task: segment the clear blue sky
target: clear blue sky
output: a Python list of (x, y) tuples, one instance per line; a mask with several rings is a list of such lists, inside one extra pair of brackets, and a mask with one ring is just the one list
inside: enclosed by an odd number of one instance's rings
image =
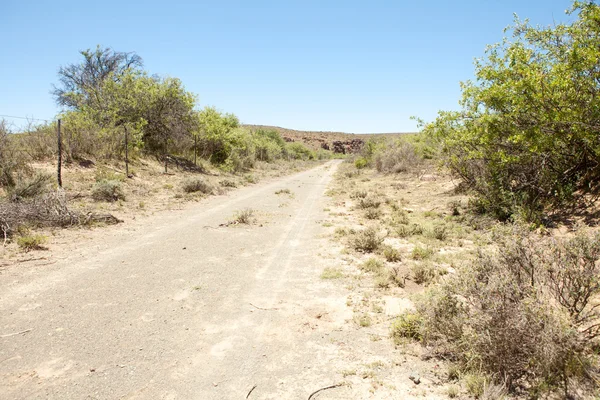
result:
[(504, 27), (511, 23), (513, 13), (530, 18), (533, 23), (545, 25), (566, 20), (564, 12), (571, 4), (571, 0), (530, 0), (330, 1), (324, 0), (282, 1), (159, 1), (153, 0), (51, 1), (0, 0), (0, 41), (0, 114), (52, 119), (59, 111), (49, 93), (59, 66), (80, 61), (79, 50), (102, 45), (120, 51), (135, 51), (142, 57), (148, 72), (181, 78), (187, 89), (199, 95), (200, 106), (213, 105), (224, 111), (236, 113), (243, 123), (276, 125), (295, 129), (357, 132), (391, 132), (414, 131), (416, 126), (409, 116), (433, 119), (439, 109), (455, 109), (460, 95), (459, 82), (473, 77), (473, 58), (482, 56), (486, 44), (501, 41)]

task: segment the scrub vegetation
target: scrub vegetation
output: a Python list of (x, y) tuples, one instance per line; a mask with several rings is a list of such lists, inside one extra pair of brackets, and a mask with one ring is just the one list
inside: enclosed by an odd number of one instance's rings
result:
[[(345, 275), (364, 280), (364, 284), (353, 282), (354, 297), (370, 300), (352, 302), (357, 321), (370, 316), (370, 327), (386, 327), (399, 352), (409, 358), (419, 348), (447, 370), (445, 375), (432, 367), (430, 373), (440, 378), (448, 397), (499, 398), (598, 398), (599, 359), (600, 245), (597, 202), (600, 153), (598, 135), (600, 32), (600, 7), (592, 2), (574, 2), (570, 12), (574, 22), (546, 27), (531, 26), (527, 21), (517, 20), (504, 41), (488, 48), (484, 57), (475, 63), (476, 79), (462, 84), (461, 111), (440, 113), (435, 121), (423, 124), (422, 133), (389, 139), (380, 138), (367, 141), (360, 155), (341, 165), (331, 196), (332, 239), (344, 246)], [(372, 303), (397, 296), (413, 305), (397, 312), (390, 325), (389, 316), (373, 312)]]
[[(235, 115), (222, 112), (213, 107), (199, 108), (196, 95), (186, 90), (182, 81), (176, 78), (156, 76), (144, 69), (141, 57), (135, 53), (121, 52), (99, 47), (80, 52), (80, 62), (59, 67), (57, 83), (52, 93), (62, 111), (57, 117), (61, 122), (64, 194), (58, 194), (56, 174), (52, 173), (57, 155), (57, 121), (38, 125), (33, 123), (16, 133), (5, 120), (0, 120), (0, 234), (9, 242), (20, 229), (55, 226), (79, 225), (83, 221), (117, 221), (109, 218), (83, 218), (91, 212), (105, 210), (119, 213), (124, 210), (152, 210), (151, 203), (162, 203), (168, 207), (172, 201), (190, 200), (204, 195), (217, 194), (239, 185), (256, 183), (261, 177), (295, 171), (308, 166), (310, 161), (331, 158), (332, 152), (322, 149), (316, 151), (299, 142), (287, 143), (275, 129), (243, 127)], [(126, 207), (126, 203), (141, 204), (145, 207)], [(164, 192), (168, 192), (170, 200), (166, 201)]]

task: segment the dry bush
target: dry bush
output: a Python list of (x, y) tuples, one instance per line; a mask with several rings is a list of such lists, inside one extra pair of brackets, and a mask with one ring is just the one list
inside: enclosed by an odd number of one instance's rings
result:
[(120, 200), (125, 200), (125, 196), (121, 187), (121, 182), (114, 180), (105, 180), (103, 179), (95, 184), (92, 190), (92, 198), (97, 201), (101, 201), (112, 202)]
[(249, 207), (238, 212), (235, 217), (234, 222), (241, 224), (252, 224), (254, 221), (254, 217), (255, 211)]
[(365, 198), (360, 198), (359, 203), (358, 201), (357, 207), (361, 209), (376, 208), (377, 208), (381, 205), (381, 201), (372, 197), (363, 197)]
[(382, 215), (382, 211), (380, 209), (376, 208), (367, 208), (364, 215), (366, 219), (373, 220), (379, 219)]
[(600, 235), (589, 237), (581, 235), (569, 240), (537, 239), (524, 232), (517, 230), (511, 234), (498, 235), (495, 239), (500, 248), (495, 254), (480, 254), (474, 263), (433, 291), (419, 305), (419, 311), (424, 321), (422, 334), (426, 342), (436, 345), (439, 351), (457, 359), (466, 370), (481, 372), (495, 378), (496, 383), (505, 384), (509, 391), (526, 390), (533, 394), (546, 388), (560, 388), (567, 397), (571, 385), (580, 382), (592, 382), (595, 366), (595, 350), (600, 332), (600, 317), (597, 303), (600, 292)]
[(185, 193), (193, 193), (200, 192), (206, 194), (212, 194), (214, 188), (202, 178), (189, 178), (183, 181), (182, 187)]
[(401, 254), (399, 250), (391, 246), (387, 245), (383, 247), (382, 253), (386, 260), (386, 261), (391, 262), (397, 262), (401, 261)]
[(428, 284), (435, 279), (438, 275), (438, 269), (432, 264), (427, 262), (425, 263), (416, 263), (410, 266), (412, 277), (415, 283), (420, 284)]
[(368, 196), (368, 192), (365, 190), (357, 190), (350, 194), (350, 198), (353, 199), (363, 199), (367, 197)]
[(14, 175), (28, 169), (26, 162), (26, 158), (23, 153), (19, 150), (17, 141), (18, 141), (17, 135), (12, 134), (8, 124), (5, 120), (0, 120), (0, 187), (11, 188), (16, 184)]
[(237, 183), (235, 181), (228, 179), (224, 179), (218, 182), (223, 187), (235, 188), (237, 187)]
[(375, 165), (378, 172), (389, 173), (397, 173), (408, 172), (416, 174), (422, 174), (425, 165), (425, 161), (413, 144), (403, 141), (399, 141), (394, 144), (375, 154)]
[(370, 253), (376, 251), (383, 242), (384, 238), (374, 227), (369, 227), (365, 229), (357, 232), (350, 237), (350, 246), (357, 251), (366, 253)]
[(79, 224), (83, 222), (86, 218), (81, 214), (69, 209), (63, 192), (52, 192), (42, 196), (19, 202), (10, 202), (6, 201), (0, 202), (0, 232), (6, 237), (10, 237), (22, 227), (61, 227)]
[(51, 175), (43, 173), (39, 173), (30, 179), (25, 179), (18, 181), (14, 187), (9, 190), (10, 197), (12, 201), (19, 201), (23, 199), (40, 196), (48, 192), (53, 181), (53, 177)]

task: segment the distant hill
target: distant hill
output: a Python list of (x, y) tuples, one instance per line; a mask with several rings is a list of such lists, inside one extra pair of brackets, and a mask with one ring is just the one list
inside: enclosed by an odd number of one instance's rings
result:
[(339, 132), (319, 131), (304, 131), (285, 128), (275, 126), (261, 125), (252, 125), (248, 124), (244, 126), (253, 130), (261, 129), (278, 131), (282, 137), (288, 141), (301, 142), (314, 149), (322, 148), (322, 144), (327, 144), (331, 149), (333, 141), (348, 142), (358, 138), (365, 141), (372, 137), (385, 136), (392, 136), (401, 135), (407, 133), (379, 133), (359, 134)]

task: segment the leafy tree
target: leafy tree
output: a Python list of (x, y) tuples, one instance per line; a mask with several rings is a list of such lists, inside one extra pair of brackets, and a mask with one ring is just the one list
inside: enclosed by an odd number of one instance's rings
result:
[(201, 141), (202, 153), (203, 156), (210, 159), (214, 164), (221, 164), (225, 162), (231, 153), (235, 142), (238, 135), (234, 134), (234, 130), (239, 127), (239, 121), (235, 115), (231, 114), (223, 114), (213, 107), (206, 107), (198, 113), (199, 128), (198, 134)]
[(58, 71), (60, 87), (54, 86), (52, 93), (58, 105), (73, 110), (79, 110), (83, 107), (103, 108), (102, 87), (107, 80), (118, 81), (127, 70), (141, 70), (143, 66), (143, 60), (135, 53), (118, 52), (108, 48), (101, 48), (99, 44), (95, 50), (87, 49), (80, 52), (84, 59), (81, 63), (61, 66)]
[(515, 26), (509, 29), (513, 36), (487, 48), (484, 59), (475, 62), (476, 80), (462, 83), (461, 111), (441, 112), (434, 122), (426, 125), (424, 130), (439, 140), (443, 145), (446, 156), (446, 163), (477, 195), (477, 203), (483, 211), (490, 211), (505, 220), (520, 211), (526, 219), (535, 219), (548, 210), (570, 204), (580, 204), (585, 194), (596, 190), (600, 171), (600, 76), (600, 7), (592, 2), (575, 1), (568, 13), (577, 16), (575, 22), (548, 27), (531, 26), (528, 21), (515, 20)]

